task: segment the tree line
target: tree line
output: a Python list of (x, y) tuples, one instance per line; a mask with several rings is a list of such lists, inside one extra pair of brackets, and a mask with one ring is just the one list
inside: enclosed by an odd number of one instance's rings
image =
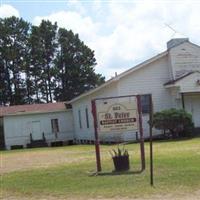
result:
[(38, 103), (45, 103), (57, 101), (67, 101), (79, 95), (84, 92), (96, 87), (104, 82), (105, 78), (100, 74), (95, 73), (94, 68), (96, 64), (96, 60), (94, 56), (94, 52), (80, 40), (78, 34), (75, 34), (70, 30), (63, 28), (59, 28), (56, 23), (53, 23), (47, 20), (43, 20), (38, 26), (33, 25), (21, 18), (17, 18), (13, 16), (8, 18), (0, 19), (0, 103), (4, 105), (16, 105)]

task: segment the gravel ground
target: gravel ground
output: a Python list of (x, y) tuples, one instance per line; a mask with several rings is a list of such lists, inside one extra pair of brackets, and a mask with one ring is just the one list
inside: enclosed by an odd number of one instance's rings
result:
[[(106, 198), (108, 199), (102, 198), (95, 198), (92, 199), (90, 198), (86, 200), (90, 200), (200, 200), (200, 190), (190, 194), (189, 194), (177, 196), (170, 195), (170, 194), (166, 196), (161, 195), (157, 195), (151, 196), (147, 198)], [(4, 193), (4, 197), (0, 198), (3, 200), (85, 200), (87, 199), (85, 198), (69, 198), (59, 197), (53, 196), (55, 197), (50, 196), (40, 197), (30, 197), (14, 196), (7, 194), (5, 195)]]

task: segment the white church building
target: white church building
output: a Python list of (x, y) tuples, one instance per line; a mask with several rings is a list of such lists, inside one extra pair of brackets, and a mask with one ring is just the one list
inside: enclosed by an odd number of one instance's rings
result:
[[(167, 50), (116, 76), (100, 86), (77, 97), (66, 103), (56, 103), (53, 105), (62, 104), (62, 109), (55, 110), (49, 107), (49, 110), (42, 111), (42, 109), (35, 111), (30, 109), (23, 112), (19, 110), (15, 112), (5, 112), (6, 108), (0, 108), (0, 124), (3, 124), (3, 133), (0, 137), (4, 139), (4, 146), (8, 149), (15, 145), (20, 145), (24, 147), (30, 146), (30, 141), (46, 139), (47, 146), (56, 142), (65, 142), (69, 141), (86, 142), (94, 141), (94, 132), (93, 119), (91, 111), (91, 100), (96, 98), (139, 94), (142, 95), (142, 116), (144, 133), (144, 137), (148, 137), (148, 101), (147, 94), (152, 94), (154, 112), (160, 111), (164, 109), (175, 108), (182, 108), (192, 114), (195, 127), (200, 127), (200, 46), (192, 43), (186, 38), (171, 39), (167, 44)], [(124, 132), (108, 134), (100, 135), (100, 141), (128, 141), (136, 139), (136, 133)], [(155, 134), (159, 133), (155, 130)], [(70, 103), (71, 108), (68, 107)], [(16, 108), (18, 106), (12, 106)]]

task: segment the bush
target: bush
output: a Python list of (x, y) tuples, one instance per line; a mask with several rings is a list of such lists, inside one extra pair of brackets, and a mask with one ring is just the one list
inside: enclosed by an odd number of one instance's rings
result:
[(192, 115), (186, 112), (185, 110), (181, 109), (177, 109), (171, 108), (173, 109), (164, 110), (160, 112), (156, 112), (153, 116), (153, 126), (157, 129), (163, 130), (164, 132), (165, 135), (167, 132), (167, 130), (172, 137), (190, 136), (193, 128)]

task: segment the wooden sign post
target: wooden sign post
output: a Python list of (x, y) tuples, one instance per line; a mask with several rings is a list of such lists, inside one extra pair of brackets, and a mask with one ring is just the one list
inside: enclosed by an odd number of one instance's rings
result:
[[(95, 139), (95, 146), (96, 158), (97, 172), (102, 172), (101, 161), (100, 150), (99, 133), (106, 133), (106, 134), (118, 132), (133, 131), (136, 133), (136, 138), (138, 138), (140, 142), (141, 169), (140, 172), (145, 171), (145, 157), (144, 140), (143, 131), (142, 116), (141, 95), (129, 95), (127, 96), (110, 97), (104, 98), (99, 98), (92, 100), (91, 105), (92, 103), (92, 112), (94, 121)], [(150, 151), (150, 185), (152, 186), (154, 185), (153, 170), (153, 138), (152, 134), (153, 120), (153, 109), (152, 96), (153, 95), (149, 94), (149, 129)], [(139, 138), (137, 137), (139, 132)]]
[(141, 100), (139, 95), (130, 95), (126, 96), (123, 96), (103, 98), (99, 98), (92, 100), (92, 112), (94, 120), (95, 140), (96, 161), (97, 167), (97, 172), (102, 171), (100, 154), (99, 139), (99, 134), (105, 133), (105, 134), (121, 132), (133, 131), (139, 133), (140, 148), (141, 156), (141, 171), (145, 170), (145, 158), (144, 143), (142, 123), (142, 119)]
[(97, 168), (97, 172), (100, 172), (102, 170), (100, 157), (100, 153), (99, 140), (98, 136), (97, 123), (97, 119), (96, 108), (96, 104), (95, 100), (92, 100), (92, 112), (94, 120), (94, 124), (95, 136), (95, 144), (96, 160)]
[(154, 181), (153, 166), (153, 138), (152, 134), (153, 122), (153, 107), (152, 96), (150, 93), (149, 98), (149, 129), (150, 127), (149, 131), (150, 135), (149, 134), (150, 144), (150, 185), (152, 186), (154, 185)]

